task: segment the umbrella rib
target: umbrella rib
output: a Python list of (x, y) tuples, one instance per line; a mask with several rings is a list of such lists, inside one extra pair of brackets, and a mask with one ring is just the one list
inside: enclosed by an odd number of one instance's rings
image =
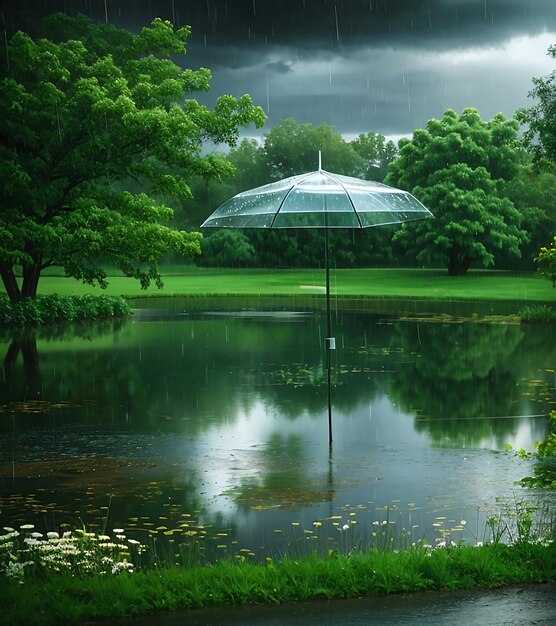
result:
[(337, 184), (343, 189), (353, 209), (353, 211), (357, 219), (359, 226), (362, 230), (364, 227), (349, 193), (343, 184), (336, 178), (328, 172), (323, 172), (333, 180)]
[(277, 210), (274, 215), (271, 223), (269, 228), (273, 228), (277, 217), (290, 193), (301, 184), (307, 180), (311, 176), (316, 172), (312, 172), (308, 174), (304, 178), (300, 180), (296, 183), (289, 189), (280, 203)]

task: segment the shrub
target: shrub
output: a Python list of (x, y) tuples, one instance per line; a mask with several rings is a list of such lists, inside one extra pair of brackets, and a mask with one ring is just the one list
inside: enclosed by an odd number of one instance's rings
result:
[(220, 229), (205, 238), (202, 243), (202, 254), (200, 262), (205, 265), (215, 267), (240, 267), (250, 265), (254, 259), (255, 251), (246, 235), (237, 230)]
[(522, 322), (533, 323), (550, 323), (556, 321), (556, 311), (549, 306), (545, 305), (531, 305), (525, 307), (518, 312), (518, 314)]
[(62, 296), (54, 294), (46, 296), (39, 296), (34, 299), (26, 298), (15, 304), (10, 303), (7, 297), (0, 295), (0, 326), (7, 327), (30, 327), (53, 324), (63, 324), (78, 321), (105, 319), (115, 317), (122, 317), (131, 315), (131, 307), (124, 298), (116, 296), (94, 296), (89, 294), (82, 296)]
[(76, 309), (74, 299), (70, 297), (63, 297), (53, 293), (52, 295), (44, 296), (39, 299), (38, 303), (42, 312), (42, 318), (44, 323), (52, 323), (69, 322), (74, 321), (76, 314)]

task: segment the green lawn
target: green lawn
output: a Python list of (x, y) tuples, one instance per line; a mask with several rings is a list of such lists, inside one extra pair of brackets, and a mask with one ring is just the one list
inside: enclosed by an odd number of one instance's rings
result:
[[(556, 291), (548, 280), (541, 278), (534, 273), (519, 273), (499, 271), (470, 271), (465, 277), (449, 277), (444, 270), (397, 269), (344, 269), (331, 271), (331, 294), (343, 296), (417, 298), (440, 300), (444, 299), (467, 300), (514, 300), (551, 303), (556, 304)], [(119, 275), (110, 277), (108, 290), (92, 287), (62, 276), (48, 275), (42, 277), (39, 286), (39, 294), (81, 295), (85, 293), (104, 293), (129, 297), (153, 296), (224, 295), (306, 295), (324, 292), (324, 271), (317, 269), (293, 270), (252, 270), (209, 269), (186, 266), (182, 268), (174, 267), (163, 271), (164, 289), (158, 290), (154, 285), (145, 291), (140, 289), (139, 281)]]

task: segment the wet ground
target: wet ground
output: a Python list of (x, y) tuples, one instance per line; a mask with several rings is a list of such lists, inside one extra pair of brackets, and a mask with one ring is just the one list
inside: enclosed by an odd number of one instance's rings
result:
[(527, 626), (531, 625), (556, 626), (556, 583), (550, 584), (513, 587), (494, 590), (439, 592), (390, 596), (378, 598), (295, 603), (277, 606), (222, 608), (170, 613), (159, 613), (139, 618), (90, 623), (89, 626), (176, 626), (335, 626), (373, 624), (384, 626)]

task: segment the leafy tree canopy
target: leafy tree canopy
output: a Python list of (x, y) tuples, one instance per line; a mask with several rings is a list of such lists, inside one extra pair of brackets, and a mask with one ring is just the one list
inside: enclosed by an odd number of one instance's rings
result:
[[(531, 162), (519, 168), (518, 173), (505, 186), (505, 195), (511, 200), (522, 216), (522, 222), (521, 227), (527, 231), (529, 239), (521, 248), (522, 256), (522, 261), (519, 266), (525, 269), (531, 269), (533, 265), (533, 259), (539, 253), (539, 248), (545, 244), (549, 236), (556, 231), (556, 206), (554, 202), (556, 195), (556, 170), (552, 172), (545, 169), (536, 168)], [(505, 251), (500, 251), (496, 256), (496, 267), (503, 267), (510, 261), (505, 258)], [(511, 264), (515, 267), (515, 261)]]
[(310, 123), (299, 124), (289, 117), (266, 133), (263, 150), (266, 162), (273, 180), (317, 170), (318, 166), (318, 154), (320, 149), (322, 156), (322, 166), (325, 170), (341, 174), (358, 176), (364, 167), (364, 161), (343, 138), (341, 134), (334, 130), (331, 126), (324, 124), (314, 127)]
[(365, 160), (365, 165), (363, 170), (360, 175), (363, 179), (382, 182), (387, 174), (388, 164), (398, 156), (398, 151), (396, 146), (392, 140), (387, 141), (383, 135), (371, 131), (366, 134), (361, 134), (350, 143), (355, 152)]
[(441, 120), (429, 120), (426, 129), (416, 130), (412, 139), (402, 139), (399, 144), (400, 156), (390, 165), (386, 183), (411, 191), (434, 213), (436, 219), (404, 224), (394, 237), (409, 253), (415, 253), (419, 262), (446, 262), (450, 275), (464, 275), (472, 261), (487, 266), (494, 264), (494, 251), (504, 249), (508, 254), (520, 256), (519, 244), (526, 239), (526, 233), (520, 229), (521, 216), (511, 201), (503, 195), (503, 182), (514, 176), (523, 159), (523, 149), (517, 138), (517, 122), (507, 120), (500, 113), (489, 122), (483, 122), (476, 109), (465, 109), (459, 117), (453, 110), (447, 110)]
[[(528, 109), (520, 109), (517, 113), (517, 119), (529, 126), (524, 135), (524, 140), (531, 150), (537, 163), (556, 167), (556, 70), (554, 70), (546, 77), (533, 79), (534, 88), (530, 91), (529, 96), (537, 100), (537, 104)], [(556, 44), (548, 48), (548, 53), (551, 57), (556, 59)]]
[(200, 262), (204, 260), (208, 266), (224, 267), (230, 266), (235, 267), (241, 267), (249, 264), (253, 262), (255, 253), (254, 249), (247, 237), (242, 231), (233, 229), (218, 229), (214, 232), (203, 239), (202, 246), (203, 255)]
[[(169, 59), (170, 55), (183, 54), (190, 31), (189, 26), (175, 30), (170, 23), (157, 19), (136, 35), (105, 25), (96, 25), (84, 16), (73, 18), (58, 14), (46, 22), (43, 33), (50, 38), (35, 38), (18, 31), (7, 44), (0, 68), (0, 116), (2, 120), (0, 156), (0, 174), (4, 182), (0, 220), (0, 274), (11, 301), (35, 296), (41, 271), (52, 265), (63, 266), (67, 274), (90, 283), (106, 284), (105, 264), (112, 263), (147, 287), (151, 280), (161, 285), (157, 262), (170, 251), (187, 257), (200, 252), (200, 234), (174, 230), (168, 224), (174, 214), (161, 198), (186, 197), (192, 194), (187, 180), (196, 175), (208, 179), (218, 179), (232, 171), (223, 155), (201, 155), (204, 140), (234, 145), (238, 138), (238, 127), (265, 121), (262, 109), (254, 106), (250, 97), (220, 96), (212, 111), (188, 96), (192, 92), (209, 89), (211, 75), (209, 69), (183, 70)], [(20, 287), (15, 274), (16, 266), (22, 266), (23, 280)]]

